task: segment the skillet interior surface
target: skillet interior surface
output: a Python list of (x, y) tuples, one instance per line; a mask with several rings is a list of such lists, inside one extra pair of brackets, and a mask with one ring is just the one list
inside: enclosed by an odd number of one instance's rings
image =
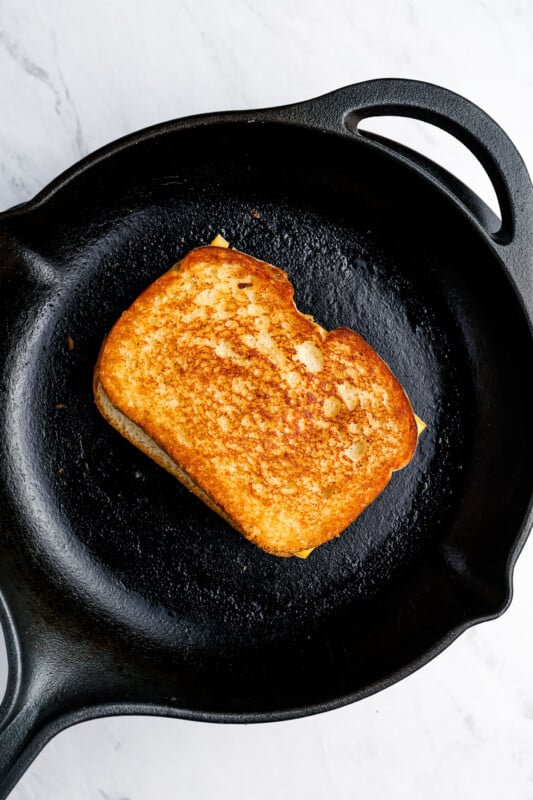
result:
[[(0, 302), (10, 336), (6, 354), (3, 483), (11, 528), (31, 553), (31, 567), (101, 628), (111, 627), (117, 642), (179, 676), (176, 701), (192, 709), (262, 712), (357, 694), (404, 667), (471, 618), (497, 614), (508, 601), (508, 556), (530, 501), (529, 458), (533, 443), (530, 423), (532, 343), (520, 302), (494, 254), (459, 209), (425, 180), (364, 142), (291, 125), (223, 123), (166, 131), (97, 162), (40, 203), (5, 218), (1, 232), (12, 272)], [(120, 314), (146, 286), (193, 247), (206, 243), (219, 231), (235, 247), (284, 268), (295, 287), (296, 305), (326, 327), (349, 326), (363, 335), (392, 368), (427, 427), (413, 461), (342, 536), (316, 550), (308, 560), (278, 559), (258, 550), (118, 434), (100, 417), (92, 398), (92, 373), (102, 340)]]

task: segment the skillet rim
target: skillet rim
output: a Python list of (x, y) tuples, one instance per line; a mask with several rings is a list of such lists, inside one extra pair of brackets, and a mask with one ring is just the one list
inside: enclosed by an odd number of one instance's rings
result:
[[(115, 713), (154, 713), (213, 722), (262, 722), (289, 719), (319, 713), (346, 705), (383, 689), (411, 674), (436, 656), (469, 627), (498, 617), (507, 609), (512, 597), (513, 569), (533, 522), (533, 486), (528, 510), (520, 526), (504, 567), (506, 580), (504, 600), (489, 612), (469, 618), (452, 629), (431, 648), (399, 670), (367, 687), (364, 691), (349, 693), (314, 705), (256, 713), (238, 712), (231, 713), (178, 710), (170, 706), (153, 706), (148, 703), (100, 704), (58, 717), (45, 728), (51, 732), (47, 739), (68, 725), (84, 720)], [(213, 112), (193, 115), (156, 124), (122, 137), (98, 149), (64, 171), (27, 202), (8, 209), (0, 214), (0, 225), (14, 217), (24, 216), (44, 206), (73, 181), (96, 165), (135, 145), (156, 139), (163, 134), (221, 123), (274, 123), (299, 128), (317, 128), (316, 124), (299, 119), (284, 118), (283, 113), (321, 98), (299, 104), (255, 110)], [(396, 143), (377, 137), (387, 143), (390, 157), (390, 150), (396, 148), (405, 152), (391, 155), (402, 161), (407, 169), (414, 169), (420, 178), (427, 181), (454, 202), (458, 211), (464, 215), (496, 257), (502, 269), (511, 281), (527, 318), (532, 340), (533, 314), (502, 256), (496, 241), (489, 236), (469, 209), (432, 174), (406, 157), (411, 151), (407, 148), (397, 147)], [(8, 650), (13, 655), (18, 635), (1, 586), (0, 593), (6, 604), (0, 602), (0, 617), (5, 633)], [(472, 191), (452, 176), (448, 176), (458, 185), (463, 186), (466, 195), (476, 199), (489, 217), (491, 212)], [(328, 130), (329, 135), (347, 137), (339, 131)], [(445, 178), (449, 173), (435, 165)], [(5, 698), (0, 707), (0, 717), (6, 703)], [(434, 163), (428, 159), (418, 158), (430, 165)]]

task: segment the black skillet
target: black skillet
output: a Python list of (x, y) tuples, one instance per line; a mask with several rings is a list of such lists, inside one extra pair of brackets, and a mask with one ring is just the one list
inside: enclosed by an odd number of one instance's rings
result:
[[(74, 722), (114, 713), (153, 713), (198, 720), (244, 722), (286, 719), (334, 708), (386, 687), (428, 661), (470, 625), (499, 615), (510, 602), (513, 563), (527, 535), (531, 496), (533, 345), (532, 333), (533, 191), (525, 166), (510, 140), (486, 113), (459, 96), (435, 86), (406, 80), (379, 80), (352, 86), (306, 103), (271, 110), (205, 115), (163, 124), (113, 143), (73, 167), (30, 202), (0, 215), (0, 447), (0, 581), (9, 659), (9, 685), (0, 716), (0, 794), (3, 798), (48, 739)], [(193, 247), (207, 242), (219, 231), (236, 247), (285, 268), (296, 288), (297, 305), (328, 328), (345, 325), (360, 331), (393, 368), (428, 427), (411, 466), (394, 475), (389, 487), (340, 538), (318, 549), (308, 560), (274, 558), (255, 548), (119, 435), (99, 415), (92, 400), (91, 375), (102, 339), (119, 315), (146, 285)], [(412, 116), (445, 128), (469, 147), (485, 167), (500, 200), (502, 225), (475, 195), (446, 172), (411, 151), (356, 130), (361, 118), (385, 114)]]

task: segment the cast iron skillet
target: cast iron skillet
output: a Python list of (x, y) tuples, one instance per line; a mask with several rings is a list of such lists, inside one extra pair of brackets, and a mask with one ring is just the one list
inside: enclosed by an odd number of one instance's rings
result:
[[(113, 713), (152, 713), (198, 720), (244, 722), (286, 719), (330, 709), (382, 689), (428, 661), (470, 625), (499, 615), (510, 601), (512, 566), (527, 533), (532, 489), (531, 469), (533, 192), (528, 174), (513, 144), (490, 117), (466, 100), (440, 87), (404, 80), (378, 80), (349, 87), (309, 102), (272, 110), (206, 115), (166, 123), (118, 141), (74, 166), (31, 201), (0, 216), (1, 343), (0, 582), (10, 670), (8, 692), (1, 709), (0, 793), (3, 797), (49, 738), (74, 722)], [(91, 378), (100, 343), (118, 316), (146, 285), (193, 247), (207, 242), (219, 231), (236, 247), (285, 268), (296, 288), (297, 305), (328, 328), (344, 325), (357, 329), (392, 366), (428, 427), (413, 461), (342, 537), (318, 549), (308, 560), (272, 558), (250, 544), (103, 421), (93, 404)], [(501, 208), (502, 224), (463, 184), (411, 151), (356, 131), (362, 117), (385, 114), (412, 116), (439, 125), (465, 143), (480, 160), (494, 184)]]

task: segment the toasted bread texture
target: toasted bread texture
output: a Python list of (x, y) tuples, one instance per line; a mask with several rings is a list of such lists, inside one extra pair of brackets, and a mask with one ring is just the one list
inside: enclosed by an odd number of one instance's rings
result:
[(172, 474), (251, 541), (270, 554), (286, 557), (315, 547), (340, 534), (383, 490), (393, 473), (412, 459), (417, 443), (417, 423), (405, 391), (385, 363), (360, 335), (344, 327), (329, 332), (295, 308), (293, 287), (284, 271), (236, 250), (209, 245), (194, 250), (146, 289), (120, 318), (103, 343), (94, 376), (95, 401), (104, 417), (122, 434)]

